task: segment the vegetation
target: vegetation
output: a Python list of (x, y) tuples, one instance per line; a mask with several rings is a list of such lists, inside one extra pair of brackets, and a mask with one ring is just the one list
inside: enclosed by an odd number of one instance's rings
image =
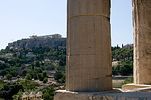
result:
[[(4, 81), (0, 81), (0, 97), (2, 97), (6, 99), (10, 99), (17, 100), (21, 97), (22, 93), (28, 91), (42, 91), (44, 99), (45, 100), (53, 100), (54, 93), (55, 89), (57, 89), (65, 83), (65, 76), (66, 56), (66, 49), (64, 48), (56, 48), (42, 47), (42, 46), (37, 48), (35, 47), (31, 49), (26, 48), (18, 49), (13, 49), (7, 48), (0, 51), (0, 80), (5, 80), (5, 83)], [(133, 60), (132, 62), (133, 56), (133, 48), (129, 47), (122, 47), (115, 46), (117, 47), (112, 47), (113, 62), (118, 62), (118, 64), (112, 67), (113, 71), (113, 75), (121, 75), (123, 76), (132, 75), (133, 69)], [(50, 78), (54, 77), (52, 78), (54, 78), (53, 82), (50, 81)], [(3, 94), (5, 93), (6, 95)]]
[[(5, 50), (1, 50), (0, 53), (0, 79), (5, 80), (6, 80), (6, 82), (0, 81), (0, 90), (2, 93), (3, 95), (4, 91), (11, 91), (6, 89), (9, 88), (10, 88), (11, 85), (16, 86), (13, 84), (17, 84), (23, 87), (23, 91), (36, 91), (40, 89), (38, 88), (42, 89), (39, 91), (43, 91), (45, 100), (52, 100), (52, 99), (54, 92), (53, 93), (55, 86), (53, 85), (52, 84), (51, 88), (46, 88), (49, 86), (39, 86), (41, 85), (47, 84), (49, 77), (52, 77), (53, 74), (55, 80), (58, 84), (63, 85), (65, 81), (65, 77), (64, 72), (65, 74), (66, 56), (66, 49), (62, 48), (46, 48), (38, 47), (40, 48), (26, 49), (27, 48), (19, 49), (10, 49), (6, 48)], [(18, 90), (19, 91), (17, 91), (10, 95), (10, 93), (5, 97), (4, 95), (0, 97), (5, 98), (9, 96), (11, 99), (17, 100), (23, 92)], [(37, 83), (37, 81), (40, 81), (40, 83)], [(50, 82), (49, 87), (51, 84)], [(47, 95), (49, 94), (50, 96)]]
[(12, 96), (16, 94), (21, 90), (22, 91), (24, 91), (22, 85), (17, 84), (15, 83), (16, 84), (5, 83), (3, 87), (0, 91), (0, 97), (5, 99), (6, 100), (12, 100)]
[(112, 69), (112, 74), (115, 75), (120, 75), (125, 76), (132, 75), (133, 71), (133, 62), (131, 61), (124, 61), (126, 62), (122, 61), (120, 62), (119, 62), (117, 66), (113, 66)]
[(55, 92), (54, 87), (49, 86), (51, 87), (47, 87), (43, 89), (42, 88), (43, 96), (44, 100), (53, 100), (54, 92)]
[(125, 75), (123, 76), (128, 75), (132, 75), (133, 73), (133, 48), (131, 47), (124, 47), (120, 48), (119, 46), (115, 47), (112, 47), (112, 55), (113, 63), (115, 60), (118, 64), (117, 65), (113, 65), (112, 67), (112, 71), (113, 75)]
[(112, 47), (112, 56), (113, 60), (118, 61), (132, 61), (133, 59), (133, 47), (130, 45), (131, 46), (127, 47), (122, 46), (122, 48), (118, 46), (114, 47)]
[(126, 84), (134, 82), (133, 81), (133, 77), (130, 77), (126, 79), (123, 83), (123, 85)]

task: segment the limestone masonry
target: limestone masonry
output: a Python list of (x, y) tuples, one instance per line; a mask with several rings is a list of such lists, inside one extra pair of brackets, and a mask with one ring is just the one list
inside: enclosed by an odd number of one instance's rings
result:
[(133, 0), (133, 13), (134, 31), (134, 83), (137, 84), (151, 84), (151, 0)]
[(112, 88), (112, 84), (111, 57), (111, 53), (110, 26), (110, 0), (68, 0), (68, 32), (67, 37), (68, 35), (67, 44), (67, 73), (66, 78), (67, 76), (66, 85), (66, 90), (75, 91), (89, 91), (93, 92), (105, 90), (111, 90)]

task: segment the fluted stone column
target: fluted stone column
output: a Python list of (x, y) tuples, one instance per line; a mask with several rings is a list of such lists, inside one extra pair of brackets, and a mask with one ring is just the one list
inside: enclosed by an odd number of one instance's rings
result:
[(111, 55), (110, 24), (110, 0), (68, 0), (68, 16), (67, 14), (68, 20), (67, 49), (67, 66), (66, 73), (67, 71), (66, 80), (66, 90), (73, 91), (79, 91), (77, 92), (84, 91), (90, 92), (94, 91), (111, 90), (112, 88), (112, 80)]
[(137, 84), (151, 84), (151, 0), (133, 0), (133, 15), (134, 33), (134, 83)]

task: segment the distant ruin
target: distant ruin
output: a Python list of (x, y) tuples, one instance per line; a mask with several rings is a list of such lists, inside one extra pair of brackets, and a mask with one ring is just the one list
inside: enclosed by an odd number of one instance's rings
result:
[(46, 48), (44, 47), (53, 48), (66, 48), (66, 38), (64, 38), (59, 34), (54, 34), (52, 35), (38, 36), (34, 35), (29, 37), (31, 38), (29, 38), (18, 40), (8, 44), (7, 48), (10, 49), (15, 49), (13, 50), (17, 49), (21, 49), (25, 48), (29, 49), (36, 48)]

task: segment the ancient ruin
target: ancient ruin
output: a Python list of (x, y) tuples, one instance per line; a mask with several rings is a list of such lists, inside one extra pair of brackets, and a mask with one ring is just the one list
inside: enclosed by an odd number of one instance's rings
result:
[(108, 0), (93, 0), (95, 1), (89, 0), (68, 0), (68, 37), (67, 41), (68, 39), (67, 45), (68, 43), (67, 58), (67, 71), (66, 90), (82, 92), (85, 91), (89, 91), (93, 92), (105, 90), (111, 90), (112, 88), (112, 84), (111, 57), (111, 51), (110, 28), (110, 1)]
[(124, 88), (133, 89), (129, 92), (119, 91), (112, 89), (111, 59), (111, 55), (110, 32), (110, 0), (68, 0), (68, 37), (67, 64), (68, 66), (66, 70), (67, 75), (66, 86), (66, 90), (57, 91), (54, 99), (57, 100), (151, 100), (151, 93), (145, 91), (151, 91), (150, 85), (151, 83), (151, 49), (150, 31), (151, 27), (151, 0), (132, 0), (133, 6), (133, 11), (134, 33), (134, 41), (135, 39), (134, 46), (134, 84)]
[(133, 13), (134, 19), (133, 17), (134, 27), (134, 83), (137, 84), (151, 84), (151, 0), (133, 0)]

